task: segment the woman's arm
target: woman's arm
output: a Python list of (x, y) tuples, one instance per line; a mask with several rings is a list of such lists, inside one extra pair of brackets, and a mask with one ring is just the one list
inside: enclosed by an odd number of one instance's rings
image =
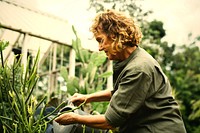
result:
[(76, 123), (83, 124), (89, 127), (103, 129), (114, 129), (107, 121), (104, 115), (81, 115), (73, 113), (66, 113), (59, 116), (59, 117), (55, 119), (55, 121), (62, 125), (74, 124)]
[(105, 101), (109, 101), (111, 97), (111, 90), (105, 90), (97, 92), (90, 94), (89, 94), (85, 97), (87, 97), (87, 102), (98, 102)]
[(109, 101), (111, 97), (111, 90), (104, 90), (102, 91), (101, 91), (90, 94), (85, 95), (76, 93), (77, 94), (74, 94), (71, 98), (71, 102), (72, 102), (76, 105), (78, 105), (85, 101), (86, 101), (86, 103), (94, 102)]

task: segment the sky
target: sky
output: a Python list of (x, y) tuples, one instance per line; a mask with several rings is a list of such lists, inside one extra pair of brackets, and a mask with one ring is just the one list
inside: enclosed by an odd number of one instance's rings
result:
[(200, 0), (143, 0), (142, 4), (144, 8), (144, 9), (148, 9), (153, 10), (153, 14), (149, 16), (152, 19), (156, 19), (162, 21), (164, 24), (164, 28), (166, 31), (167, 36), (163, 39), (171, 43), (183, 44), (184, 43), (188, 41), (188, 37), (187, 37), (190, 32), (193, 34), (193, 38), (199, 35), (200, 35), (200, 7)]
[[(188, 34), (191, 33), (193, 34), (193, 38), (200, 35), (200, 16), (199, 18), (200, 10), (200, 0), (138, 0), (141, 5), (143, 10), (152, 10), (153, 12), (148, 19), (153, 20), (155, 19), (164, 22), (164, 28), (166, 31), (166, 35), (163, 39), (163, 41), (167, 41), (170, 43), (174, 43), (178, 45), (184, 44), (188, 42)], [(92, 20), (96, 14), (94, 10), (87, 10), (89, 6), (89, 0), (75, 0), (77, 1), (71, 0), (37, 0), (37, 5), (40, 10), (50, 13), (68, 20), (70, 24), (74, 25), (77, 31), (80, 35), (82, 42), (86, 45), (90, 47), (95, 50), (98, 49), (98, 44), (93, 40), (91, 40), (93, 34), (89, 30)]]

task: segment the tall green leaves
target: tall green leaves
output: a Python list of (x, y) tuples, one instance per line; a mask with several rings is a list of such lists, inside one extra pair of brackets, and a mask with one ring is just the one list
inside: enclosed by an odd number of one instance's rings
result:
[[(3, 55), (2, 53), (5, 48), (8, 44), (8, 42), (5, 42), (1, 41), (0, 44), (1, 59), (1, 63), (2, 67), (0, 67), (0, 121), (1, 121), (4, 132), (9, 133), (22, 133), (26, 132), (31, 133), (41, 132), (45, 132), (47, 124), (47, 122), (43, 119), (43, 111), (36, 117), (34, 117), (37, 109), (43, 103), (46, 98), (45, 96), (40, 102), (37, 101), (37, 97), (33, 95), (33, 91), (39, 78), (37, 74), (37, 70), (39, 55), (40, 51), (38, 51), (37, 55), (31, 68), (29, 66), (30, 62), (30, 58), (28, 58), (27, 65), (25, 66), (21, 65), (21, 59), (20, 57), (18, 61), (15, 57), (13, 64), (12, 65), (8, 65), (3, 59)], [(24, 72), (24, 67), (26, 68)]]

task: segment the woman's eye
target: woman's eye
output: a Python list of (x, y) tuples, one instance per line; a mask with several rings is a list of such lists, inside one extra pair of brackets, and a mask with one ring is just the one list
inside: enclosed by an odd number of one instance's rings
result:
[(100, 42), (102, 44), (104, 41), (102, 38)]
[(105, 39), (101, 37), (97, 37), (96, 40), (99, 44), (103, 44), (105, 40), (103, 40)]
[(100, 38), (96, 38), (96, 40), (99, 44), (101, 41), (101, 39)]
[(101, 44), (103, 43), (103, 39), (97, 39), (97, 41), (100, 45)]

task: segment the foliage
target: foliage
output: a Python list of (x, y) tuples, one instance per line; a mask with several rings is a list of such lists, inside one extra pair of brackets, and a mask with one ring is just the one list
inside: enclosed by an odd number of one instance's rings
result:
[(104, 11), (106, 9), (113, 9), (125, 12), (127, 12), (130, 16), (135, 17), (136, 21), (140, 21), (144, 20), (145, 17), (149, 15), (148, 14), (152, 13), (152, 11), (150, 11), (144, 12), (141, 7), (140, 5), (136, 4), (138, 0), (101, 0), (103, 1), (95, 0), (90, 0), (90, 7), (89, 7), (90, 9), (94, 8), (96, 11), (97, 12)]
[[(50, 101), (46, 104), (45, 103), (48, 96), (44, 96), (38, 103), (37, 97), (33, 95), (34, 90), (38, 81), (39, 77), (37, 73), (37, 69), (39, 56), (39, 51), (31, 68), (29, 67), (30, 59), (28, 56), (28, 61), (26, 66), (26, 70), (24, 72), (24, 67), (21, 63), (22, 54), (20, 55), (19, 60), (15, 59), (12, 65), (8, 66), (4, 60), (3, 55), (3, 51), (9, 43), (1, 41), (0, 44), (1, 61), (0, 74), (0, 110), (0, 131), (6, 133), (45, 133), (49, 123), (51, 123), (55, 118), (64, 113), (70, 112), (80, 108), (84, 103), (84, 102), (80, 105), (69, 110), (63, 112), (56, 115), (57, 111), (61, 108), (68, 104), (68, 101), (65, 101), (60, 104), (56, 104), (56, 106), (53, 111), (48, 112), (48, 107), (52, 107), (52, 103), (58, 103), (54, 100)], [(98, 62), (94, 63), (98, 66)]]
[(200, 100), (196, 100), (198, 101), (193, 101), (191, 102), (193, 111), (190, 115), (189, 118), (190, 120), (194, 120), (200, 118)]
[(4, 133), (22, 133), (26, 132), (31, 133), (41, 132), (45, 132), (46, 126), (47, 128), (47, 123), (45, 119), (43, 119), (43, 112), (42, 110), (40, 114), (36, 115), (35, 114), (38, 107), (42, 105), (45, 100), (46, 96), (38, 102), (35, 96), (32, 95), (39, 77), (37, 75), (37, 67), (39, 55), (39, 51), (38, 53), (35, 60), (33, 65), (32, 68), (29, 68), (30, 58), (28, 58), (27, 66), (23, 66), (27, 68), (26, 69), (25, 72), (23, 67), (20, 62), (21, 62), (21, 55), (18, 61), (16, 58), (11, 66), (8, 66), (4, 60), (3, 59), (3, 51), (5, 47), (10, 43), (1, 41), (0, 44), (1, 61), (0, 74), (0, 119)]
[[(88, 50), (82, 48), (80, 39), (77, 35), (76, 31), (73, 26), (72, 28), (74, 33), (76, 37), (76, 39), (74, 40), (72, 40), (72, 46), (75, 51), (76, 55), (76, 60), (79, 61), (80, 66), (77, 66), (76, 76), (74, 77), (69, 77), (68, 74), (67, 70), (63, 67), (61, 69), (61, 74), (62, 76), (65, 80), (67, 84), (67, 92), (71, 95), (72, 95), (77, 92), (80, 93), (84, 94), (88, 94), (105, 89), (103, 87), (106, 82), (106, 78), (112, 75), (112, 72), (104, 72), (104, 70), (102, 68), (106, 61), (106, 58), (105, 53), (101, 52), (91, 52)], [(95, 105), (92, 110), (96, 110), (101, 111), (98, 113), (104, 113), (107, 106), (107, 103), (99, 103), (98, 106), (94, 103)], [(99, 106), (100, 106), (104, 108), (104, 109), (99, 110), (98, 107)]]
[[(60, 75), (57, 73), (60, 69), (60, 68), (64, 66), (68, 66), (69, 64), (69, 58), (65, 58), (68, 57), (69, 57), (70, 49), (71, 49), (69, 46), (65, 45), (59, 45), (55, 44), (51, 46), (50, 46), (49, 50), (49, 54), (48, 51), (46, 55), (43, 56), (47, 56), (46, 57), (44, 61), (45, 62), (40, 61), (40, 65), (38, 73), (39, 73), (40, 78), (37, 85), (37, 94), (40, 94), (41, 96), (45, 93), (48, 93), (49, 96), (47, 97), (49, 98), (52, 96), (56, 95), (56, 92), (50, 92), (50, 94), (48, 90), (52, 87), (47, 86), (49, 85), (49, 83), (48, 81), (54, 82), (55, 84), (55, 89), (53, 86), (54, 90), (60, 90), (60, 84), (64, 84), (58, 80), (54, 81), (51, 80), (55, 78)], [(55, 68), (53, 68), (53, 53), (54, 53), (52, 49), (55, 48), (52, 46), (56, 46), (56, 59)]]
[(166, 35), (165, 31), (163, 27), (163, 23), (162, 22), (157, 20), (153, 20), (153, 21), (147, 23), (147, 22), (142, 24), (141, 28), (143, 35), (142, 42), (143, 40), (142, 44), (157, 44), (161, 43), (161, 39)]
[(176, 89), (177, 93), (178, 93), (176, 97), (181, 101), (182, 112), (183, 116), (187, 129), (188, 133), (193, 132), (197, 129), (199, 129), (200, 128), (198, 123), (200, 122), (199, 117), (200, 119), (199, 108), (200, 110), (199, 106), (200, 88), (200, 60), (200, 51), (199, 47), (194, 44), (190, 44), (188, 45), (183, 45), (180, 50), (176, 53), (174, 55), (171, 61), (171, 64), (169, 76), (171, 81), (172, 86)]

